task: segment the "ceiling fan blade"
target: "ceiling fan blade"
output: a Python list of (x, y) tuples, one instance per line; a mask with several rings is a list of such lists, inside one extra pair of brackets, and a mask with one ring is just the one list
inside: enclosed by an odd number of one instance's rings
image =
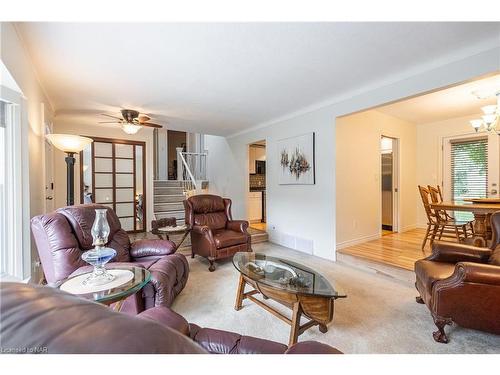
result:
[(121, 124), (121, 122), (119, 121), (101, 121), (97, 123), (100, 123), (98, 124), (110, 123)]
[(113, 118), (118, 120), (123, 121), (123, 118), (107, 114), (103, 114), (105, 113), (101, 114), (101, 115)]
[(147, 115), (139, 115), (137, 119), (139, 123), (142, 123), (140, 124), (147, 122), (152, 118)]
[(163, 128), (163, 126), (158, 124), (152, 123), (140, 123), (139, 125), (148, 127), (157, 128)]

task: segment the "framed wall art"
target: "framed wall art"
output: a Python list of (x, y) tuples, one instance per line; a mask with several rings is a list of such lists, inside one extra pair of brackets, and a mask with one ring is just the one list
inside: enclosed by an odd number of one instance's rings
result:
[(310, 185), (315, 184), (315, 132), (309, 133), (280, 140), (277, 143), (277, 149), (279, 153), (278, 159), (280, 163), (279, 185), (285, 185), (297, 184), (304, 185)]

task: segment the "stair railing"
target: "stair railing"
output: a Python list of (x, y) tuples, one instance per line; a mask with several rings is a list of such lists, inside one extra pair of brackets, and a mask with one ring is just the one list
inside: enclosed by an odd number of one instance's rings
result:
[(201, 190), (201, 181), (206, 180), (207, 153), (184, 152), (182, 148), (177, 148), (177, 161), (178, 159), (177, 168), (177, 179), (182, 182), (184, 191)]

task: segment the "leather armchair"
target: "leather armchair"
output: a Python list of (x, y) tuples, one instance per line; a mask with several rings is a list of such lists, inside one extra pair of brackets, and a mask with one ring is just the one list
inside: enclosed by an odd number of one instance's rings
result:
[[(416, 287), (420, 294), (416, 302), (427, 304), (438, 330), (433, 333), (434, 340), (445, 344), (449, 341), (444, 328), (453, 322), (463, 327), (470, 328), (500, 334), (500, 269), (500, 246), (496, 245), (496, 249), (474, 247), (468, 245), (437, 241), (433, 243), (432, 252), (430, 256), (415, 263)], [(496, 212), (491, 218), (494, 239), (498, 239), (500, 224), (500, 212)]]
[(140, 354), (172, 354), (237, 353), (308, 354), (337, 354), (341, 352), (327, 345), (311, 341), (298, 343), (290, 348), (278, 343), (217, 330), (203, 329), (187, 323), (184, 318), (163, 305), (145, 311), (136, 316), (132, 316), (114, 311), (102, 305), (91, 302), (53, 288), (17, 283), (0, 283), (0, 313), (3, 321), (0, 327), (0, 348), (2, 353), (39, 353), (60, 354), (64, 353), (79, 354), (123, 354), (127, 353)]
[(88, 264), (81, 259), (82, 253), (93, 247), (92, 242), (91, 229), (95, 216), (95, 208), (108, 208), (107, 219), (110, 226), (110, 233), (107, 246), (116, 250), (117, 256), (109, 263), (109, 267), (113, 267), (114, 262), (124, 263), (148, 269), (152, 276), (151, 282), (143, 288), (139, 295), (129, 297), (125, 302), (122, 309), (134, 314), (149, 308), (161, 305), (170, 306), (175, 298), (182, 290), (186, 284), (189, 272), (187, 260), (183, 255), (175, 253), (176, 248), (174, 242), (163, 240), (140, 240), (131, 244), (128, 234), (121, 228), (120, 222), (114, 211), (105, 206), (94, 204), (86, 204), (65, 207), (49, 214), (37, 216), (31, 219), (31, 228), (42, 264), (45, 277), (49, 285), (57, 286), (63, 279), (82, 272), (88, 270)]
[(210, 265), (208, 270), (212, 272), (216, 269), (214, 263), (217, 259), (233, 256), (236, 252), (251, 251), (251, 236), (247, 233), (248, 222), (240, 220), (233, 220), (231, 212), (231, 200), (213, 195), (196, 195), (184, 200), (186, 225), (191, 229), (192, 258), (197, 254), (208, 259)]

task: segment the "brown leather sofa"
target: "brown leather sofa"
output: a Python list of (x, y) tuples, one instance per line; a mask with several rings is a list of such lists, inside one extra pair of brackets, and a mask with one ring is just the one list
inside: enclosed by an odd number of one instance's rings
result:
[(170, 306), (176, 297), (186, 285), (189, 273), (189, 268), (187, 260), (184, 255), (176, 253), (176, 247), (173, 242), (166, 240), (150, 239), (138, 240), (131, 244), (128, 234), (121, 228), (120, 222), (114, 211), (105, 206), (94, 204), (84, 204), (60, 208), (55, 212), (38, 216), (31, 218), (31, 228), (42, 264), (45, 277), (48, 284), (57, 286), (65, 278), (91, 270), (90, 266), (80, 258), (82, 254), (93, 247), (92, 242), (91, 229), (95, 216), (95, 208), (108, 208), (107, 220), (110, 226), (110, 232), (107, 245), (117, 251), (116, 257), (108, 264), (108, 268), (125, 263), (134, 266), (148, 269), (151, 274), (151, 281), (137, 294), (127, 298), (121, 310), (135, 314), (158, 305)]
[(219, 259), (229, 257), (233, 255), (237, 252), (252, 251), (251, 246), (251, 237), (247, 231), (248, 225), (248, 221), (236, 220), (232, 220), (231, 207), (231, 200), (213, 195), (197, 195), (191, 197), (184, 201), (186, 225), (191, 229), (191, 235), (192, 257), (196, 254), (207, 258), (210, 264), (209, 269), (211, 272), (215, 270), (214, 262)]
[(0, 349), (1, 353), (96, 354), (104, 353), (123, 354), (127, 353), (142, 354), (197, 354), (210, 353), (243, 354), (341, 354), (338, 350), (327, 345), (312, 341), (300, 342), (291, 347), (271, 341), (240, 335), (234, 333), (189, 325), (181, 316), (164, 306), (158, 306), (145, 311), (135, 317), (114, 311), (108, 307), (86, 300), (51, 287), (30, 285), (19, 283), (0, 283), (0, 314), (2, 323), (0, 327)]
[(496, 212), (491, 218), (493, 237), (491, 248), (481, 248), (462, 244), (440, 241), (433, 242), (432, 252), (430, 256), (415, 263), (416, 287), (420, 294), (417, 298), (417, 303), (425, 303), (429, 309), (438, 330), (433, 333), (434, 340), (441, 343), (448, 343), (448, 338), (443, 328), (453, 322), (463, 327), (470, 328), (500, 334), (500, 245), (500, 212)]

